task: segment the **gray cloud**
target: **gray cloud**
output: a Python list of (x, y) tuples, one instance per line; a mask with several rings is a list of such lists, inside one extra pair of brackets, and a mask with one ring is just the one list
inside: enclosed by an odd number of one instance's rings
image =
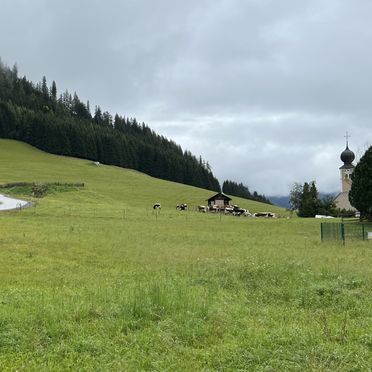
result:
[(315, 0), (304, 3), (292, 0), (205, 0), (148, 2), (143, 0), (110, 1), (94, 1), (0, 0), (1, 9), (0, 36), (0, 57), (9, 64), (17, 62), (20, 71), (35, 81), (46, 75), (49, 81), (56, 80), (59, 90), (77, 91), (80, 97), (111, 111), (136, 117), (161, 133), (208, 160), (220, 180), (228, 178), (246, 183), (251, 188), (267, 194), (286, 194), (293, 182), (315, 179), (321, 191), (336, 191), (339, 187), (339, 153), (343, 150), (345, 130), (352, 132), (351, 147), (361, 154), (367, 143), (372, 143), (371, 124), (372, 79), (370, 70), (372, 54), (369, 49), (372, 40), (372, 2), (361, 0), (356, 4), (346, 0)]

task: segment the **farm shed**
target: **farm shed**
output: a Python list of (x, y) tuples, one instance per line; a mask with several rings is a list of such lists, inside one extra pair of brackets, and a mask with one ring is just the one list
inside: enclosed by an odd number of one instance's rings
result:
[(207, 200), (208, 202), (208, 206), (213, 206), (224, 207), (227, 205), (229, 205), (229, 203), (232, 199), (228, 196), (225, 194), (221, 192), (219, 192)]

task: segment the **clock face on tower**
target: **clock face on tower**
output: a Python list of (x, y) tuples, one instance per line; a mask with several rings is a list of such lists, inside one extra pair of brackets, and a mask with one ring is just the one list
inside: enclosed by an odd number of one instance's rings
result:
[(352, 171), (351, 169), (348, 169), (344, 170), (344, 179), (350, 179)]

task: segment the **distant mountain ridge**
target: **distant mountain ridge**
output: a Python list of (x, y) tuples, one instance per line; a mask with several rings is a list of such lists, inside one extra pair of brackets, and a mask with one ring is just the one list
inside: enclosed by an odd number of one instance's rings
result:
[[(287, 196), (270, 196), (268, 197), (269, 199), (273, 204), (283, 208), (289, 208), (289, 199), (290, 199), (289, 195)], [(323, 198), (330, 195), (334, 197), (339, 193), (335, 192), (331, 192), (333, 193), (319, 193), (319, 197), (322, 198)]]
[(279, 206), (283, 208), (289, 208), (289, 196), (269, 196), (269, 200), (275, 205)]

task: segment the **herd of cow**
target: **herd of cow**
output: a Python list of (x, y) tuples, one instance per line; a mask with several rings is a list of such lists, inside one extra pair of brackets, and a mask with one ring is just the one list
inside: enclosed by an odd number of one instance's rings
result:
[(226, 214), (230, 214), (234, 216), (241, 217), (239, 216), (248, 217), (259, 217), (274, 218), (276, 217), (275, 213), (270, 212), (266, 212), (250, 213), (249, 210), (240, 207), (236, 205), (227, 205), (222, 207), (220, 206), (215, 205), (207, 206), (201, 205), (199, 206), (198, 207), (198, 211), (204, 213), (208, 212), (212, 212), (216, 213), (218, 212)]
[[(236, 205), (228, 205), (224, 206), (212, 205), (208, 206), (200, 205), (197, 208), (198, 211), (204, 213), (210, 212), (215, 213), (219, 213), (230, 214), (234, 216), (253, 217), (259, 217), (274, 218), (276, 217), (275, 213), (269, 212), (261, 212), (252, 214), (246, 209), (241, 208)], [(176, 209), (182, 211), (187, 211), (188, 209), (187, 203), (177, 204)], [(153, 207), (154, 210), (161, 210), (161, 203), (155, 203)]]
[(234, 205), (229, 205), (223, 206), (213, 205), (207, 206), (209, 207), (202, 205), (198, 206), (198, 211), (203, 213), (210, 212), (218, 213), (219, 212), (226, 214), (230, 214), (234, 216), (242, 216), (247, 217), (252, 215), (249, 211), (249, 210), (238, 207), (240, 206)]

